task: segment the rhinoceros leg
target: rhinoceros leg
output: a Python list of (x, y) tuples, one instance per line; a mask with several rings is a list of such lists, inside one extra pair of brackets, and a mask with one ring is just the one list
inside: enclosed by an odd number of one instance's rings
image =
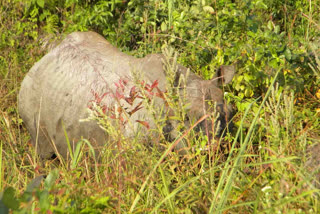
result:
[(55, 150), (52, 144), (47, 130), (46, 129), (46, 125), (42, 122), (38, 120), (39, 114), (34, 114), (31, 119), (25, 120), (25, 124), (30, 133), (31, 137), (31, 141), (34, 146), (35, 146), (37, 151), (36, 152), (41, 155), (39, 156), (43, 159), (49, 159), (55, 156)]
[[(41, 116), (40, 112), (41, 106), (41, 98), (37, 97), (37, 93), (35, 93), (37, 87), (35, 83), (30, 76), (26, 76), (26, 80), (22, 86), (22, 88), (26, 88), (28, 90), (21, 90), (19, 96), (19, 113), (25, 124), (27, 129), (30, 133), (31, 137), (31, 141), (34, 146), (36, 146), (37, 152), (41, 158), (46, 159), (51, 158), (54, 153), (54, 149), (51, 143), (50, 144), (50, 139), (46, 128), (46, 124), (41, 121)], [(40, 120), (37, 119), (40, 118)]]

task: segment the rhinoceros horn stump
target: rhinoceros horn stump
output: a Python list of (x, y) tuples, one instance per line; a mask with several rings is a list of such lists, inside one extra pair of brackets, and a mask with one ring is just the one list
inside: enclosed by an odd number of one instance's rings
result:
[[(95, 121), (81, 121), (89, 116), (88, 107), (91, 101), (95, 100), (95, 94), (103, 94), (107, 92), (116, 92), (119, 81), (126, 81), (126, 90), (134, 87), (137, 80), (137, 74), (141, 74), (141, 82), (150, 83), (158, 82), (157, 88), (161, 91), (166, 91), (166, 73), (163, 67), (163, 56), (159, 54), (152, 54), (140, 59), (133, 57), (119, 51), (101, 36), (93, 32), (76, 32), (69, 35), (54, 49), (47, 54), (31, 68), (22, 83), (18, 103), (19, 112), (31, 136), (32, 143), (36, 146), (38, 154), (45, 159), (52, 157), (57, 151), (66, 159), (68, 149), (65, 132), (66, 132), (70, 141), (74, 143), (83, 138), (89, 139), (94, 146), (101, 146), (110, 142), (108, 135)], [(229, 116), (228, 109), (224, 108), (223, 95), (222, 91), (217, 87), (219, 81), (209, 80), (203, 80), (191, 72), (186, 82), (187, 100), (191, 103), (189, 112), (197, 118), (203, 114), (201, 103), (204, 95), (208, 99), (217, 103), (220, 114), (225, 118)], [(155, 124), (146, 108), (141, 108), (128, 118), (135, 126), (122, 129), (124, 136), (130, 137), (139, 129), (146, 128), (135, 121), (146, 121), (151, 127)], [(107, 106), (113, 106), (116, 102), (113, 96), (104, 96), (103, 103)], [(230, 82), (234, 73), (234, 68), (230, 66), (223, 75)], [(187, 68), (179, 65), (176, 77), (187, 74)], [(159, 106), (166, 106), (163, 99), (157, 98), (154, 103)], [(221, 126), (225, 126), (227, 121), (223, 121)], [(130, 94), (129, 90), (124, 93)]]

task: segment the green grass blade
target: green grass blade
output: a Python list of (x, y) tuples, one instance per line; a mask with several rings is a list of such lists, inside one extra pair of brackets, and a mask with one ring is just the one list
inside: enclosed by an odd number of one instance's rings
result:
[[(260, 113), (267, 99), (268, 98), (272, 88), (274, 85), (277, 79), (277, 77), (280, 71), (280, 68), (275, 75), (275, 76), (272, 82), (269, 87), (265, 96), (251, 124), (247, 134), (241, 146), (238, 154), (235, 159), (233, 166), (234, 166), (231, 170), (229, 175), (226, 181), (222, 195), (220, 200), (217, 204), (215, 212), (217, 210), (220, 214), (222, 209), (225, 205), (231, 189), (234, 177), (236, 173), (239, 166), (239, 164), (250, 140), (252, 134)], [(215, 203), (211, 203), (209, 213), (213, 213), (214, 211)], [(216, 199), (217, 201), (217, 196), (219, 193), (218, 191), (216, 194)]]
[(210, 115), (205, 115), (201, 118), (193, 125), (180, 137), (172, 143), (170, 145), (168, 148), (162, 155), (155, 165), (150, 173), (147, 177), (143, 184), (142, 184), (140, 189), (135, 198), (130, 208), (129, 212), (132, 213), (138, 202), (139, 201), (144, 190), (151, 177), (155, 171), (160, 165), (164, 159), (169, 153), (191, 130), (201, 122), (206, 119)]
[[(167, 180), (165, 176), (161, 166), (158, 167), (160, 168), (158, 168), (161, 175), (162, 180), (164, 187), (164, 192), (167, 197), (170, 193)], [(175, 213), (174, 204), (172, 200), (170, 199), (172, 198), (168, 198), (169, 209), (167, 210), (171, 211), (168, 213)]]
[(69, 140), (68, 134), (67, 134), (63, 121), (62, 123), (61, 121), (64, 132), (68, 148), (70, 154), (71, 160), (74, 160), (73, 150), (72, 150), (70, 141)]

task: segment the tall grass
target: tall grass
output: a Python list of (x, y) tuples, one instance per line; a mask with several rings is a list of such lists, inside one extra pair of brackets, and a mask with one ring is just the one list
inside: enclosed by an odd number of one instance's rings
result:
[[(107, 118), (99, 118), (100, 122), (111, 129), (105, 130), (112, 135), (119, 151), (114, 151), (114, 144), (109, 144), (102, 148), (96, 148), (104, 154), (99, 161), (94, 149), (86, 139), (82, 139), (74, 149), (69, 143), (69, 157), (65, 160), (58, 156), (60, 163), (50, 160), (46, 161), (40, 160), (36, 154), (34, 147), (30, 145), (30, 137), (17, 113), (17, 95), (22, 78), (30, 67), (42, 55), (38, 42), (30, 39), (31, 32), (21, 40), (18, 46), (13, 45), (15, 36), (3, 39), (0, 60), (0, 180), (1, 199), (16, 213), (130, 213), (319, 213), (319, 173), (317, 149), (314, 145), (319, 145), (319, 113), (316, 113), (320, 97), (312, 94), (312, 101), (301, 102), (301, 95), (289, 89), (277, 86), (277, 77), (273, 78), (267, 93), (262, 97), (251, 102), (245, 111), (239, 111), (234, 118), (236, 129), (224, 139), (211, 139), (211, 145), (207, 145), (209, 141), (208, 137), (193, 130), (195, 125), (205, 119), (214, 119), (214, 115), (205, 115), (186, 130), (178, 130), (178, 137), (172, 142), (167, 142), (164, 137), (159, 141), (152, 140), (154, 147), (141, 141), (139, 137), (145, 133), (139, 133), (130, 140), (122, 138), (119, 127), (110, 125)], [(315, 82), (319, 82), (320, 66), (318, 49), (310, 42), (315, 60), (309, 63), (310, 68), (318, 78)], [(178, 102), (169, 102), (170, 107), (174, 108), (178, 124), (182, 122), (185, 111), (183, 99)], [(310, 8), (306, 27), (300, 26), (306, 39), (310, 38), (310, 32), (317, 20), (312, 20)], [(173, 152), (174, 147), (181, 141), (187, 142), (190, 147), (187, 154), (183, 155)], [(169, 27), (172, 22), (176, 1), (170, 0), (166, 3), (173, 6), (168, 7)], [(287, 16), (285, 28), (295, 27), (295, 18)], [(169, 73), (174, 71), (177, 55), (169, 53), (174, 60), (168, 65)], [(217, 26), (223, 25), (218, 13), (219, 6), (214, 2)], [(163, 121), (155, 117), (157, 124), (155, 132), (162, 133)], [(153, 25), (153, 36), (152, 44), (156, 43), (156, 26)], [(142, 46), (140, 55), (145, 54), (148, 40)], [(1, 28), (4, 35), (8, 36), (12, 30), (5, 28)], [(150, 19), (146, 12), (144, 19), (146, 28)], [(157, 21), (157, 11), (155, 6), (153, 20)], [(7, 26), (15, 26), (13, 18)], [(160, 110), (149, 105), (150, 111)], [(146, 30), (143, 36), (150, 38)], [(217, 33), (221, 35), (221, 30), (218, 26)], [(182, 38), (188, 44), (195, 44)], [(198, 6), (201, 7), (201, 1), (197, 1)], [(220, 54), (221, 60), (226, 56)], [(13, 14), (7, 12), (8, 17)], [(310, 5), (315, 1), (309, 1)]]
[[(307, 136), (303, 134), (303, 128), (296, 121), (294, 115), (295, 110), (293, 93), (288, 94), (276, 87), (277, 76), (275, 76), (266, 94), (256, 110), (252, 107), (257, 106), (257, 101), (251, 104), (240, 118), (240, 122), (237, 128), (235, 136), (230, 142), (223, 142), (222, 139), (212, 141), (218, 146), (209, 147), (205, 151), (200, 145), (209, 141), (205, 135), (197, 135), (192, 131), (196, 125), (211, 116), (206, 115), (183, 133), (173, 142), (152, 142), (167, 145), (165, 150), (154, 147), (148, 147), (136, 137), (129, 141), (119, 136), (120, 132), (115, 126), (107, 131), (119, 140), (115, 143), (121, 143), (121, 152), (112, 152), (112, 145), (108, 145), (104, 148), (103, 157), (98, 164), (93, 149), (88, 141), (82, 140), (73, 150), (70, 145), (70, 160), (59, 164), (49, 161), (44, 164), (36, 157), (32, 147), (24, 147), (24, 156), (18, 155), (17, 150), (21, 145), (26, 145), (27, 138), (23, 137), (15, 145), (7, 144), (1, 154), (2, 178), (1, 185), (6, 187), (11, 186), (17, 191), (11, 199), (19, 198), (20, 202), (20, 211), (31, 212), (43, 212), (49, 210), (62, 213), (77, 213), (81, 211), (85, 213), (99, 212), (160, 213), (164, 212), (173, 213), (257, 213), (298, 212), (318, 212), (319, 203), (316, 195), (320, 192), (312, 186), (312, 179), (304, 168), (304, 154), (300, 149), (305, 147)], [(174, 147), (183, 139), (187, 140), (194, 149), (190, 148), (188, 153), (183, 155), (172, 152)], [(17, 138), (11, 136), (17, 131), (5, 122), (1, 122), (2, 129), (6, 130), (9, 142)], [(99, 117), (100, 122), (109, 127), (108, 123), (109, 117), (104, 118)], [(43, 173), (48, 175), (41, 184), (42, 177), (37, 177)], [(247, 119), (253, 117), (250, 124), (246, 124)], [(178, 113), (185, 112), (182, 108)], [(29, 178), (37, 179), (31, 182)], [(150, 112), (154, 110), (150, 105)], [(160, 125), (158, 132), (162, 132)], [(30, 187), (26, 189), (28, 182)]]

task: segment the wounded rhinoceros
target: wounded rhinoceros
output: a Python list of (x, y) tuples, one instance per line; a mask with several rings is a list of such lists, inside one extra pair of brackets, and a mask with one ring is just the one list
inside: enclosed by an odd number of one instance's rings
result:
[[(110, 143), (110, 137), (105, 129), (94, 120), (83, 120), (89, 117), (92, 104), (99, 105), (102, 113), (109, 114), (110, 120), (115, 120), (114, 124), (118, 124), (116, 117), (123, 113), (119, 107), (125, 112), (126, 118), (120, 121), (122, 125), (122, 135), (129, 138), (139, 130), (144, 129), (146, 134), (148, 130), (155, 128), (155, 123), (152, 117), (153, 112), (144, 105), (152, 103), (154, 107), (163, 107), (161, 111), (165, 118), (165, 113), (170, 111), (165, 98), (168, 83), (164, 66), (164, 57), (160, 54), (152, 54), (142, 58), (135, 58), (119, 51), (101, 36), (93, 32), (75, 32), (66, 37), (56, 48), (51, 51), (33, 66), (23, 81), (19, 95), (19, 112), (31, 136), (32, 143), (37, 146), (37, 152), (41, 157), (46, 159), (55, 156), (56, 150), (65, 158), (68, 152), (66, 133), (70, 142), (76, 143), (82, 137), (90, 140), (93, 145), (100, 146)], [(220, 114), (219, 118), (222, 130), (226, 126), (230, 113), (230, 108), (225, 105), (223, 98), (223, 93), (218, 87), (219, 83), (225, 83), (230, 82), (234, 74), (234, 66), (221, 67), (219, 76), (211, 80), (204, 80), (189, 71), (183, 66), (177, 65), (174, 84), (178, 86), (181, 78), (186, 79), (185, 84), (181, 84), (179, 90), (185, 90), (186, 99), (189, 104), (187, 108), (188, 120), (195, 121), (204, 115), (204, 111), (209, 108), (204, 99), (217, 103), (217, 110)], [(174, 133), (176, 132), (174, 122), (166, 121), (167, 126), (163, 130)], [(169, 134), (172, 138), (176, 137), (175, 134)]]

